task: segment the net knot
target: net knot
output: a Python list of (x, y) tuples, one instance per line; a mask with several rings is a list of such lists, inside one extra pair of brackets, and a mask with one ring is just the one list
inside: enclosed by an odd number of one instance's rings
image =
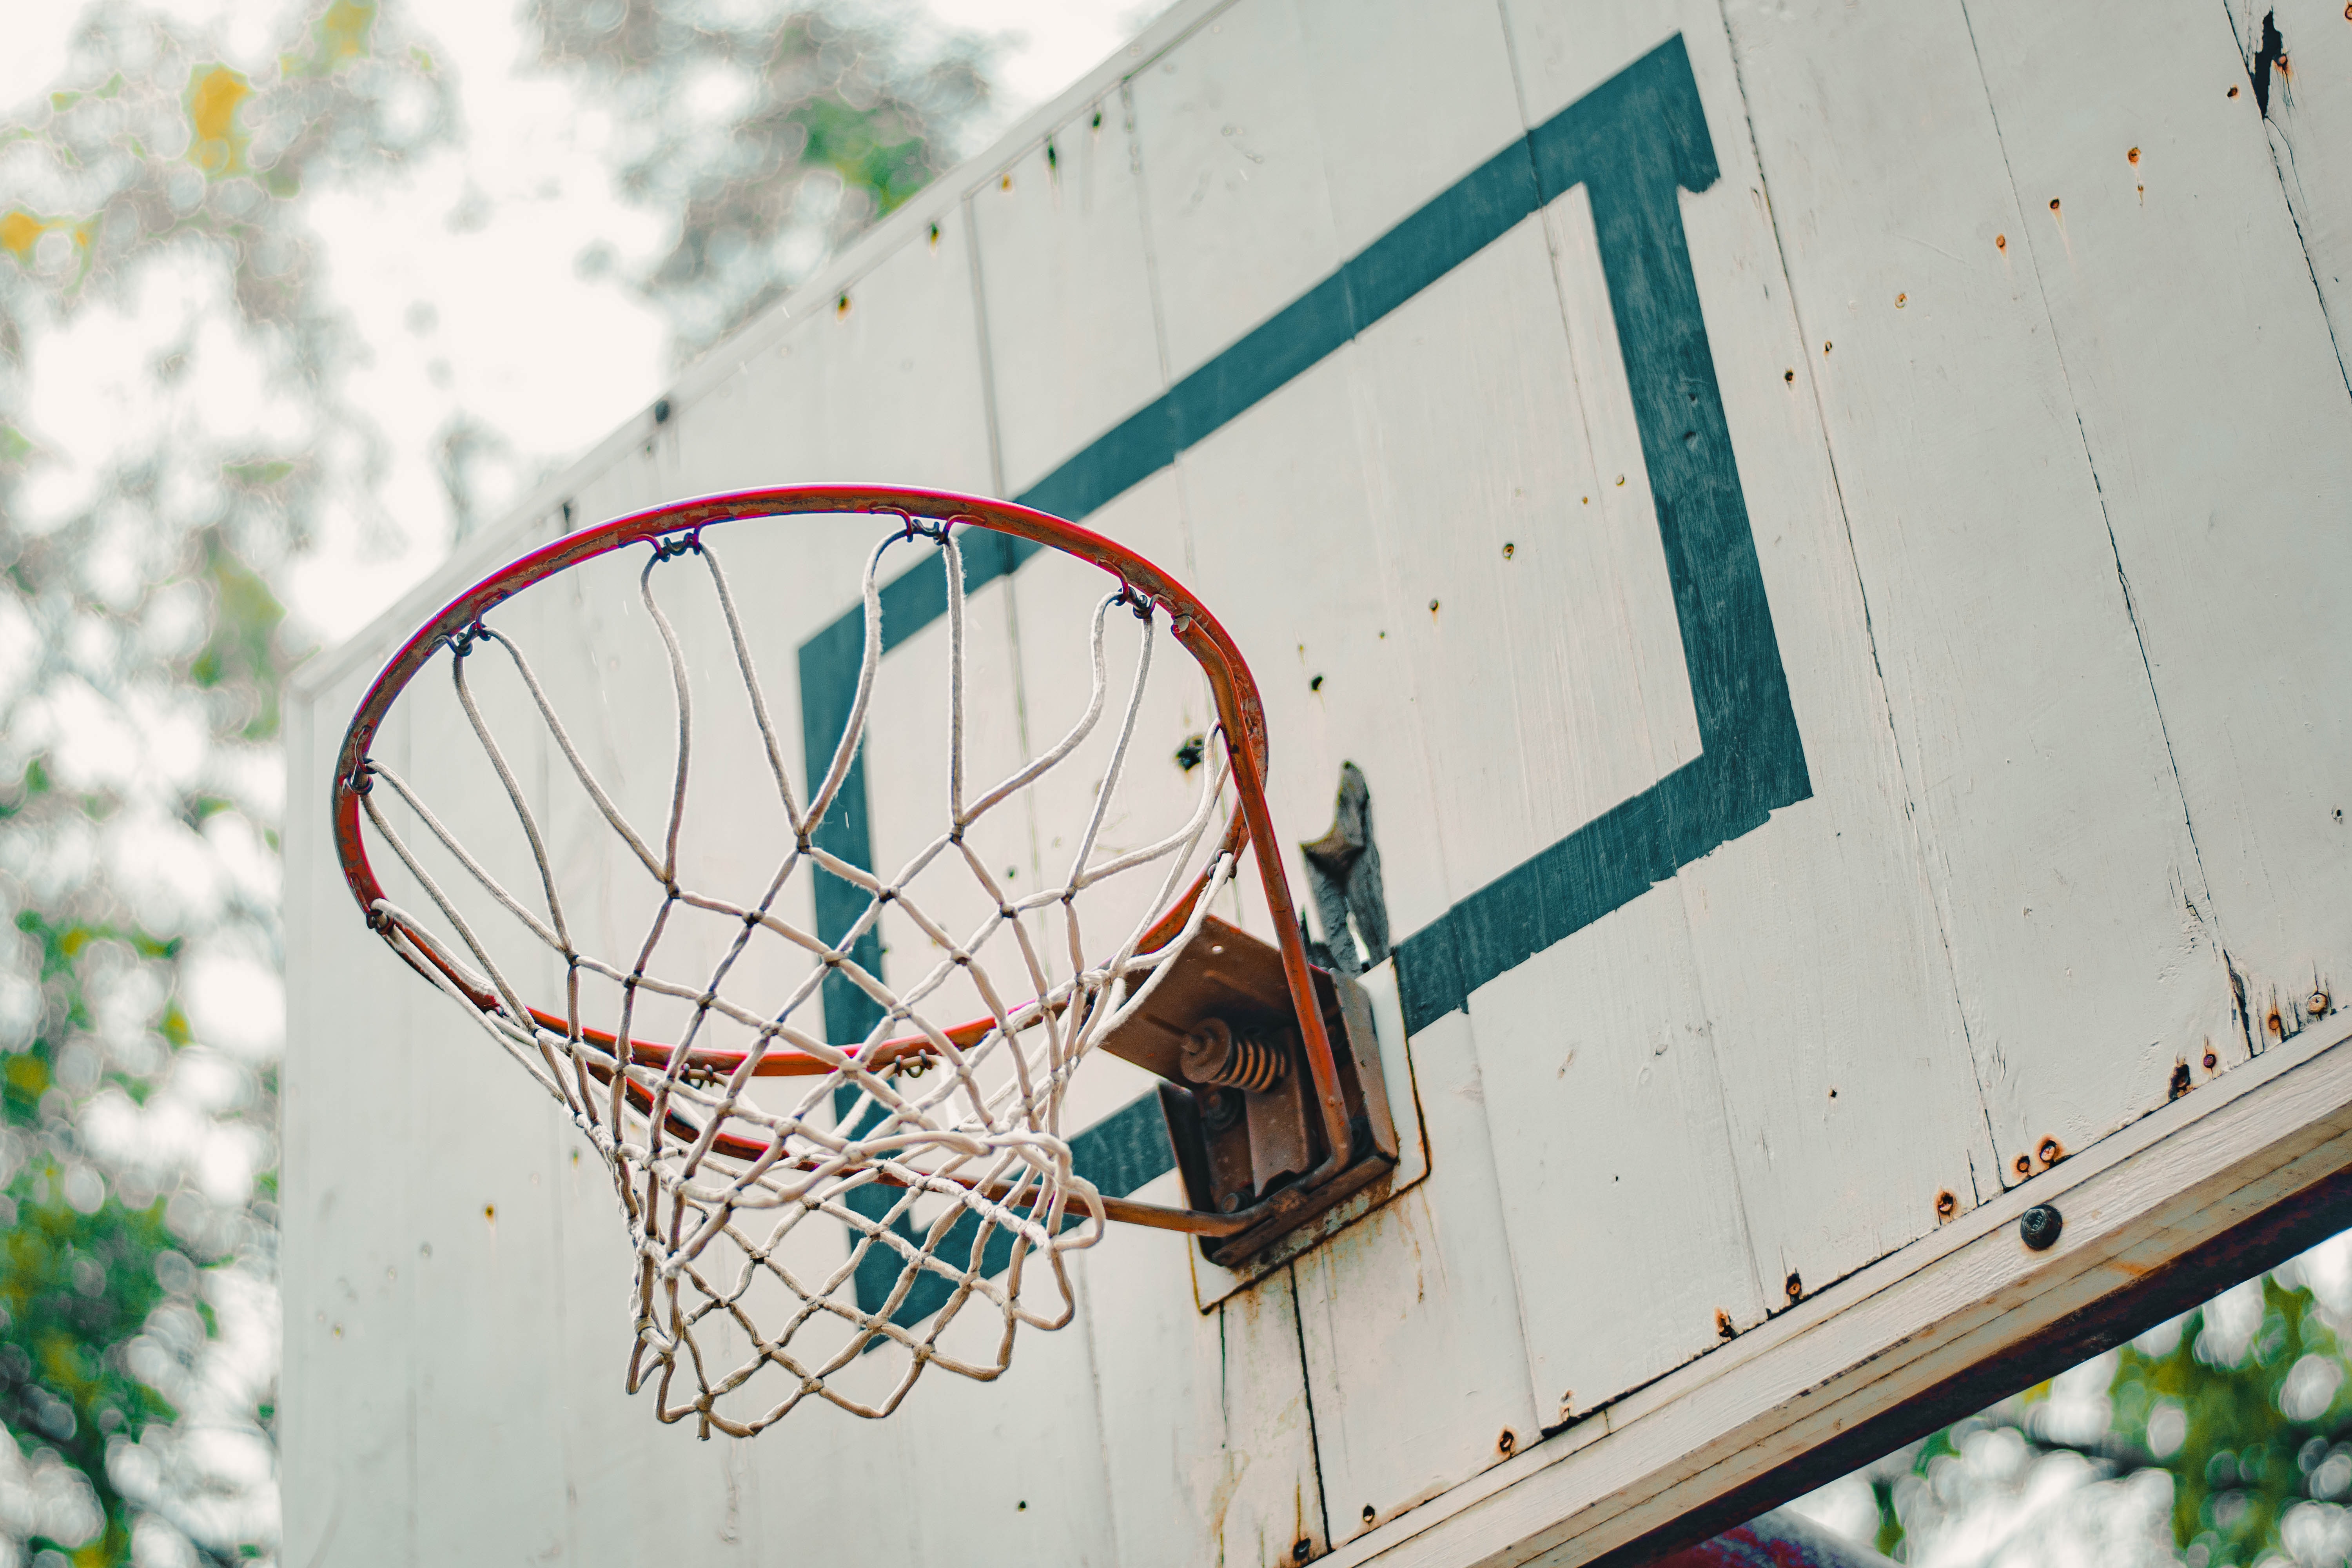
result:
[(454, 658), (461, 659), (467, 656), (476, 642), (494, 636), (480, 619), (477, 619), (449, 636), (447, 641)]
[(657, 563), (662, 562), (689, 553), (702, 553), (699, 526), (682, 533), (656, 541), (653, 560)]

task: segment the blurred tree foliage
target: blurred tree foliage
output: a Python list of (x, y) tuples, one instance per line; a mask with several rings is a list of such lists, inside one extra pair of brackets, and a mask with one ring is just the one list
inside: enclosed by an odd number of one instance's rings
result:
[(824, 7), (745, 6), (728, 0), (532, 0), (529, 12), (547, 68), (572, 73), (614, 122), (610, 154), (625, 194), (671, 222), (669, 247), (638, 282), (672, 319), (682, 355), (705, 348), (814, 269), (845, 240), (898, 205), (954, 161), (961, 134), (988, 105), (986, 47), (968, 35), (924, 36), (908, 19), (850, 21)]
[(2084, 1476), (2125, 1480), (2160, 1475), (2169, 1488), (2169, 1544), (2189, 1568), (2278, 1563), (2342, 1563), (2352, 1556), (2352, 1318), (2328, 1305), (2292, 1265), (2247, 1283), (2085, 1368), (2111, 1368), (2101, 1399), (2063, 1409), (2051, 1383), (2040, 1385), (1865, 1471), (1880, 1508), (1879, 1550), (1899, 1555), (1925, 1525), (1930, 1532), (1976, 1500), (1952, 1473), (1967, 1467), (1970, 1444), (1988, 1434), (2013, 1433), (2029, 1468), (2044, 1458), (2079, 1458)]
[[(275, 1556), (275, 1079), (270, 1043), (207, 1038), (195, 994), (224, 973), (268, 974), (280, 964), (276, 902), (279, 684), (295, 657), (272, 582), (335, 511), (364, 530), (399, 531), (373, 498), (389, 457), (374, 419), (344, 391), (342, 371), (363, 348), (330, 293), (302, 197), (329, 184), (382, 179), (463, 138), (456, 84), (392, 0), (298, 0), (258, 47), (236, 6), (210, 24), (117, 0), (81, 5), (66, 69), (38, 100), (0, 107), (0, 906), (15, 945), (0, 941), (0, 1554), (95, 1563), (141, 1561), (249, 1561)], [(639, 280), (690, 353), (718, 337), (931, 177), (987, 99), (978, 44), (798, 5), (655, 0), (534, 0), (526, 16), (544, 69), (569, 74), (589, 111), (611, 116), (611, 157), (629, 195), (670, 222), (668, 247)], [(277, 1006), (251, 987), (213, 1008), (215, 1026)]]
[[(301, 546), (326, 497), (362, 490), (382, 455), (369, 419), (337, 391), (349, 332), (327, 296), (299, 196), (323, 181), (371, 177), (448, 136), (451, 98), (426, 47), (367, 0), (320, 0), (257, 58), (235, 59), (218, 30), (127, 4), (84, 8), (62, 79), (38, 100), (0, 111), (0, 1418), (13, 1441), (0, 1461), (0, 1552), (90, 1563), (142, 1559), (243, 1561), (274, 1549), (273, 1414), (274, 1076), (267, 1055), (199, 1037), (186, 1000), (208, 973), (268, 972), (278, 962), (274, 869), (278, 689), (290, 656), (268, 575)], [(271, 409), (221, 406), (209, 370), (226, 360)], [(70, 343), (76, 388), (41, 378), (45, 351)], [(112, 404), (75, 425), (65, 410), (93, 385)], [(238, 1356), (223, 1353), (224, 1310), (248, 1319)], [(160, 319), (167, 341), (142, 342), (132, 321)], [(229, 1005), (268, 1013), (266, 991)]]

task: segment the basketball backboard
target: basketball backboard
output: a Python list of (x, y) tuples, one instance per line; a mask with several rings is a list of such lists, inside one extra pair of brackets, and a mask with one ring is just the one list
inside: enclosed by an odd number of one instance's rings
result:
[[(2352, 200), (2314, 171), (2350, 142), (2315, 135), (2284, 186), (2224, 11), (2193, 6), (2126, 39), (2073, 8), (1204, 0), (1179, 5), (1089, 79), (908, 205), (297, 685), (289, 741), (285, 1489), (293, 1561), (834, 1554), (1004, 1563), (1584, 1562), (1733, 1523), (1979, 1392), (1988, 1399), (2335, 1212), (2352, 1152), (2352, 1053), (2336, 998), (2352, 956), (2350, 645), (2341, 635), (2352, 425), (2339, 334)], [(326, 808), (344, 728), (380, 667), (440, 605), (501, 563), (601, 520), (708, 491), (848, 479), (1011, 497), (1140, 551), (1200, 595), (1256, 670), (1271, 742), (1268, 799), (1302, 890), (1349, 763), (1368, 792), (1381, 882), (1354, 921), (1400, 1161), (1391, 1178), (1268, 1255), (1221, 1269), (1187, 1237), (1119, 1226), (1071, 1260), (1072, 1322), (1024, 1337), (996, 1382), (925, 1379), (887, 1422), (813, 1406), (755, 1439), (699, 1442), (624, 1394), (629, 1264), (611, 1184), (551, 1101), (381, 946), (343, 887)], [(784, 714), (830, 712), (866, 536), (802, 556), (742, 524), (723, 546)], [(1055, 559), (1007, 556), (971, 584), (973, 650), (1010, 760), (1085, 683)], [(668, 679), (628, 583), (580, 582), (509, 605), (621, 763)], [(1108, 1059), (1072, 1089), (1073, 1144), (1105, 1194), (1183, 1201), (1148, 1075)], [(920, 727), (873, 735), (845, 805), (877, 865), (926, 802)], [(1180, 689), (1139, 721), (1138, 752), (1180, 805), (1207, 712)], [(446, 682), (381, 741), (405, 768), (472, 744)], [(769, 785), (750, 748), (702, 761), (713, 824)], [(906, 595), (877, 692), (945, 627)], [(1045, 866), (1051, 815), (996, 845), (1014, 882)], [(724, 627), (680, 617), (694, 668), (725, 673)], [(2037, 1206), (2063, 1215), (2054, 1245), (2029, 1247), (2019, 1222)], [(702, 840), (714, 877), (742, 846)]]

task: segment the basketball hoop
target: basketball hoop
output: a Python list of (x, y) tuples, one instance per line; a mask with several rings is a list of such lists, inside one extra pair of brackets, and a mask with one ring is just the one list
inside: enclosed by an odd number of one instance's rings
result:
[[(1066, 1260), (1114, 1220), (1199, 1235), (1213, 1258), (1256, 1249), (1384, 1174), (1396, 1152), (1366, 1024), (1340, 979), (1309, 968), (1263, 789), (1268, 745), (1260, 696), (1234, 641), (1188, 590), (1135, 553), (1075, 525), (1008, 503), (905, 488), (796, 487), (723, 495), (657, 508), (571, 534), (495, 572), (432, 618), (376, 678), (346, 732), (332, 792), (336, 840), (346, 879), (371, 926), (404, 962), (456, 1001), (562, 1107), (614, 1177), (628, 1228), (636, 1342), (626, 1386), (656, 1382), (658, 1417), (746, 1436), (814, 1396), (865, 1417), (893, 1411), (929, 1364), (985, 1381), (1005, 1371), (1017, 1327), (1058, 1328), (1074, 1313)], [(631, 816), (579, 726), (533, 662), (519, 594), (635, 544), (648, 547), (635, 591), (665, 653), (675, 725), (661, 821)], [(1058, 551), (1106, 574), (1084, 626), (1088, 696), (1051, 743), (992, 781), (971, 775), (966, 547), (1003, 538)], [(845, 724), (796, 782), (723, 554), (746, 530), (803, 516), (878, 532), (861, 568), (862, 646)], [(826, 846), (866, 742), (883, 652), (887, 569), (932, 553), (945, 579), (945, 770), (939, 822), (899, 865), (866, 868)], [(700, 669), (741, 700), (784, 831), (781, 854), (726, 889), (688, 882), (679, 847), (696, 800), (697, 683), (669, 610), (690, 584), (729, 653)], [(1098, 1049), (1157, 1071), (1190, 1208), (1107, 1195), (1076, 1169), (1062, 1123), (1075, 1073)], [(445, 659), (455, 700), (512, 816), (499, 849), (467, 843), (428, 782), (371, 753), (415, 678)], [(1105, 826), (1137, 790), (1136, 739), (1159, 642), (1171, 637), (1197, 664), (1218, 722), (1196, 785), (1171, 819), (1110, 845)], [(1019, 893), (971, 841), (1082, 752), (1102, 773), (1046, 887)], [(643, 924), (615, 951), (593, 951), (582, 911), (616, 878), (634, 887)], [(1276, 942), (1270, 948), (1212, 914), (1248, 852)], [(863, 911), (827, 937), (791, 900), (822, 877), (855, 889)], [(833, 1040), (817, 1019), (827, 984), (849, 985), (879, 1019), (858, 1039)], [(872, 959), (885, 918), (927, 937), (936, 954), (891, 980)], [(551, 828), (559, 791), (581, 832), (602, 837), (595, 881)], [(674, 968), (688, 922), (720, 932), (716, 960)], [(501, 742), (487, 685), (496, 684), (525, 728)], [(370, 845), (391, 853), (399, 900), (379, 880)], [(522, 750), (544, 763), (527, 783)]]

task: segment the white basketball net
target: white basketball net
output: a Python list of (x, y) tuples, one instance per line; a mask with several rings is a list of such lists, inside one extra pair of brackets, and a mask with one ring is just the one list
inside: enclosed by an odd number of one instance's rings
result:
[[(558, 1101), (611, 1169), (635, 1256), (630, 1393), (654, 1379), (661, 1420), (698, 1415), (703, 1433), (755, 1434), (814, 1395), (864, 1417), (888, 1415), (929, 1364), (984, 1381), (1006, 1370), (1017, 1326), (1055, 1329), (1074, 1314), (1065, 1254), (1099, 1239), (1105, 1220), (1101, 1194), (1075, 1171), (1061, 1117), (1074, 1069), (1150, 993), (1234, 869), (1220, 842), (1226, 776), (1222, 745), (1212, 744), (1191, 815), (1151, 841), (1118, 853), (1098, 850), (1106, 815), (1126, 773), (1159, 630), (1147, 614), (1108, 769), (1060, 882), (1016, 897), (965, 839), (973, 825), (1030, 789), (1097, 731), (1111, 685), (1106, 631), (1124, 588), (1093, 609), (1091, 700), (1056, 744), (983, 789), (966, 778), (963, 558), (950, 527), (910, 523), (867, 555), (863, 576), (864, 642), (855, 704), (826, 773), (806, 795), (795, 788), (725, 573), (698, 536), (665, 544), (638, 577), (638, 593), (667, 649), (677, 705), (675, 771), (666, 823), (649, 834), (629, 821), (591, 769), (522, 649), (506, 634), (479, 624), (451, 642), (456, 696), (511, 804), (540, 884), (519, 892), (500, 883), (406, 780), (372, 760), (364, 813), (446, 926), (381, 900), (373, 923), (449, 993)], [(888, 546), (921, 531), (946, 555), (949, 768), (936, 837), (887, 878), (848, 863), (814, 842), (859, 751), (883, 648), (878, 572)], [(691, 552), (707, 567), (777, 795), (796, 842), (743, 899), (680, 885), (678, 837), (689, 810), (695, 709), (681, 642), (653, 592), (656, 563)], [(656, 912), (633, 953), (613, 958), (583, 950), (538, 816), (478, 702), (467, 667), (488, 643), (509, 659), (562, 763), (620, 846), (607, 859), (651, 879)], [(834, 942), (781, 915), (787, 889), (822, 869), (862, 890), (866, 912)], [(916, 924), (940, 951), (923, 973), (893, 985), (852, 955), (888, 907)], [(520, 928), (562, 967), (565, 1000), (536, 1018), (488, 924), (499, 919)], [(736, 921), (738, 934), (709, 973), (665, 973), (665, 931), (688, 910)], [(825, 975), (837, 971), (881, 1008), (881, 1023), (848, 1049), (811, 1026)], [(959, 865), (992, 908), (977, 930), (950, 931), (917, 896)], [(739, 962), (754, 942), (789, 944), (805, 969), (783, 994), (751, 994)], [(688, 1026), (650, 1050), (631, 1033), (655, 998), (691, 1012)], [(1208, 884), (1174, 939), (1147, 950), (1150, 929), (1203, 871)], [(1089, 896), (1127, 879), (1126, 915), (1107, 931), (1088, 927)], [(731, 1026), (741, 1059), (721, 1072), (697, 1046)], [(984, 1019), (935, 1016), (950, 992), (984, 1000)], [(811, 1058), (799, 1077), (759, 1074), (793, 1053)], [(416, 825), (456, 863), (428, 868)], [(585, 1018), (599, 981), (615, 1016)], [(387, 816), (387, 795), (414, 818), (405, 836)], [(1136, 920), (1136, 877), (1158, 889)]]

